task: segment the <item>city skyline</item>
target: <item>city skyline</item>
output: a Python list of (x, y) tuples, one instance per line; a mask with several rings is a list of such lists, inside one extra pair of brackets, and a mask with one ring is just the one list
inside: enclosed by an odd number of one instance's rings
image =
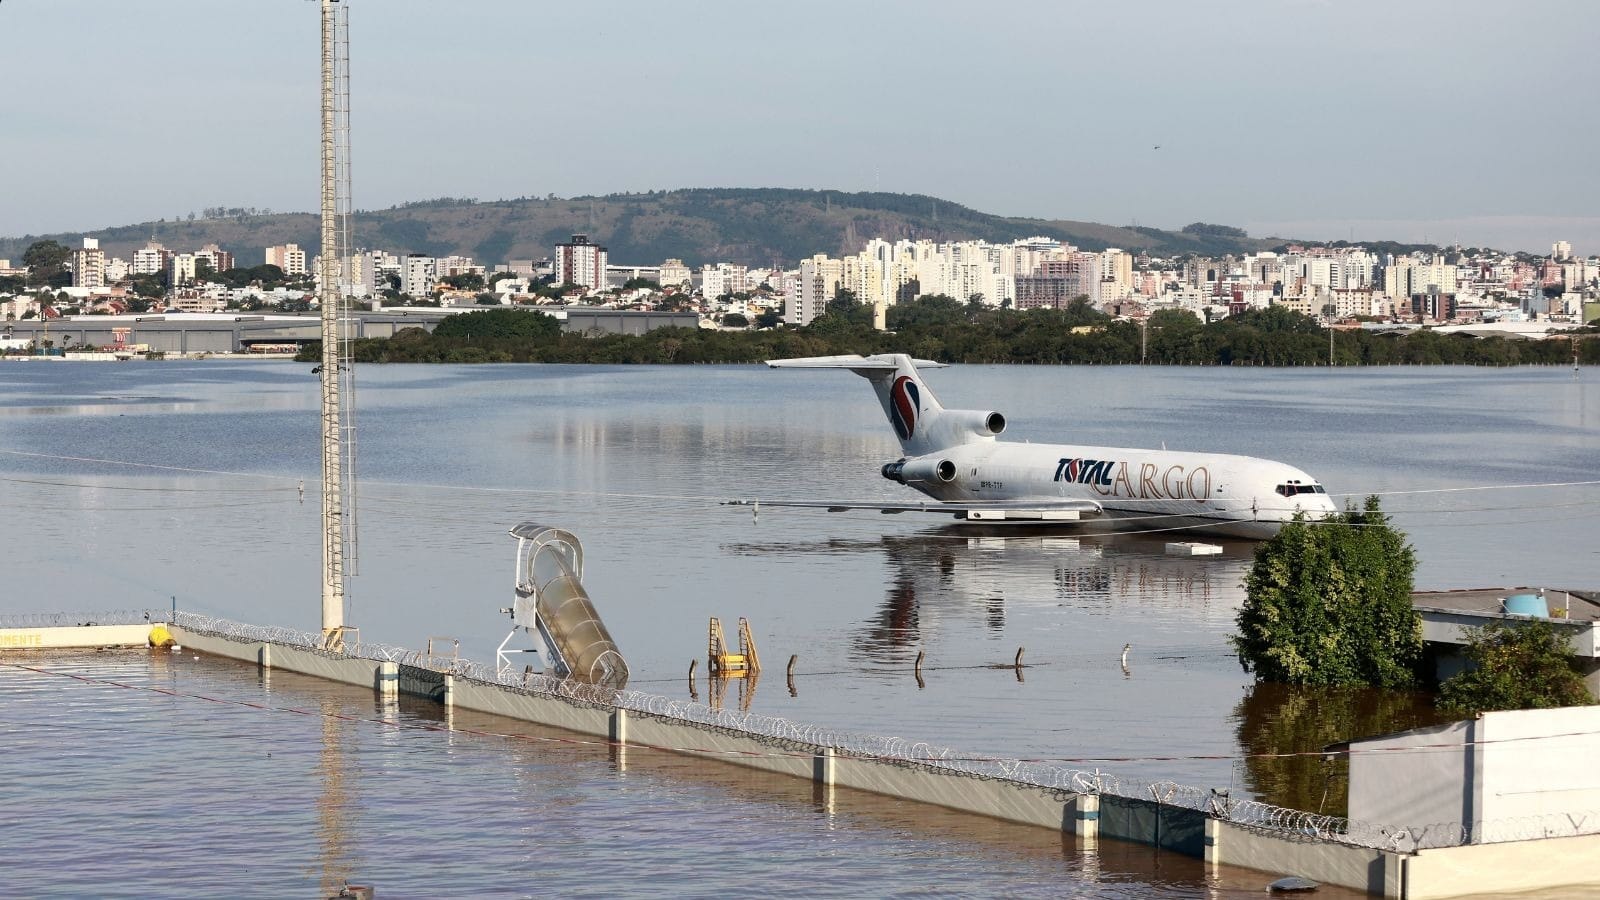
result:
[[(1148, 2), (1135, 14), (1097, 7), (1029, 4), (990, 18), (959, 4), (812, 4), (804, 14), (718, 3), (682, 10), (634, 3), (549, 8), (489, 0), (440, 9), (407, 0), (387, 0), (381, 10), (358, 0), (352, 6), (356, 206), (375, 209), (432, 196), (565, 196), (708, 186), (778, 186), (932, 194), (997, 214), (1174, 227), (1202, 219), (1284, 238), (1423, 241), (1537, 250), (1562, 237), (1588, 253), (1600, 245), (1600, 189), (1582, 157), (1600, 123), (1564, 108), (1593, 74), (1581, 38), (1600, 22), (1600, 6), (1555, 0), (1513, 8), (1495, 3), (1236, 2), (1210, 7)], [(0, 10), (0, 31), (15, 39), (14, 70), (50, 72), (54, 99), (14, 99), (0, 145), (9, 202), (0, 207), (0, 235), (85, 230), (177, 216), (219, 205), (310, 211), (315, 206), (315, 17), (300, 4), (211, 4), (180, 0), (145, 8), (86, 0), (72, 4), (10, 3)], [(61, 41), (70, 39), (75, 64), (60, 67)]]

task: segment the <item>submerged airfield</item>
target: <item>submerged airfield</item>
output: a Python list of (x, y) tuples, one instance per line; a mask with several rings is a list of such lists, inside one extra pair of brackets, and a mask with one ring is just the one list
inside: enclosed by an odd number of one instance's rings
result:
[[(362, 574), (352, 581), (352, 616), (366, 640), (417, 648), (440, 634), (461, 640), (462, 657), (489, 661), (508, 624), (510, 524), (533, 516), (567, 527), (585, 541), (588, 588), (635, 674), (630, 687), (688, 702), (687, 661), (704, 653), (706, 617), (750, 618), (769, 669), (751, 690), (731, 685), (723, 705), (800, 722), (1139, 778), (1210, 786), (1312, 809), (1341, 790), (1318, 773), (1250, 762), (1252, 754), (1331, 743), (1330, 721), (1381, 732), (1429, 720), (1427, 698), (1378, 697), (1312, 698), (1251, 686), (1225, 647), (1251, 545), (1226, 542), (1221, 557), (1176, 559), (1161, 552), (1168, 535), (974, 534), (900, 517), (762, 510), (759, 520), (716, 504), (732, 494), (805, 496), (857, 487), (896, 497), (876, 469), (896, 452), (871, 399), (831, 380), (801, 381), (749, 368), (431, 367), (363, 370)], [(11, 367), (0, 410), (13, 424), (0, 465), (22, 542), (7, 613), (144, 605), (303, 628), (314, 589), (315, 508), (299, 502), (296, 482), (314, 471), (307, 414), (316, 401), (303, 364), (208, 362), (151, 366), (136, 397), (116, 385), (112, 366), (75, 365), (53, 395), (28, 381), (36, 367)], [(934, 383), (947, 403), (1003, 407), (1018, 435), (1119, 445), (1233, 450), (1248, 432), (1251, 452), (1304, 464), (1337, 493), (1583, 481), (1583, 433), (1597, 412), (1585, 387), (1533, 369), (1211, 373), (981, 368), (941, 371)], [(1419, 547), (1421, 586), (1444, 588), (1527, 582), (1525, 565), (1499, 549), (1529, 526), (1541, 536), (1540, 581), (1581, 586), (1595, 538), (1593, 519), (1535, 504), (1587, 496), (1573, 488), (1392, 495), (1386, 504)], [(792, 696), (782, 667), (798, 655)], [(1021, 646), (1028, 668), (1007, 668)]]

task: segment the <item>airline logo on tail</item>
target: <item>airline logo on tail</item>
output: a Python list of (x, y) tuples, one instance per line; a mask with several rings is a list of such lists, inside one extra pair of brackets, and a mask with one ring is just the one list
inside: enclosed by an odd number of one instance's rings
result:
[(893, 427), (901, 440), (909, 440), (914, 431), (920, 406), (920, 393), (916, 383), (910, 376), (902, 375), (895, 379), (890, 391), (890, 416)]

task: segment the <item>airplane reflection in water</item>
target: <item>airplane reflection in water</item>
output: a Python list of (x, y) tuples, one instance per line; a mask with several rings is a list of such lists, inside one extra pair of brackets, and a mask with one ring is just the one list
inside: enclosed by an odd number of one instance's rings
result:
[(733, 544), (726, 549), (741, 554), (819, 555), (833, 553), (883, 553), (893, 569), (882, 606), (854, 640), (855, 650), (866, 658), (899, 664), (940, 621), (977, 616), (984, 629), (997, 634), (1004, 631), (1008, 607), (1071, 607), (1076, 614), (1103, 615), (1116, 608), (1139, 607), (1138, 614), (1157, 614), (1177, 607), (1231, 621), (1255, 544), (1246, 541), (1224, 542), (1222, 555), (1203, 557), (1166, 557), (1162, 537), (1115, 534), (1064, 536), (1047, 528), (998, 527), (979, 530), (971, 525), (954, 525), (908, 534), (887, 535), (877, 538)]

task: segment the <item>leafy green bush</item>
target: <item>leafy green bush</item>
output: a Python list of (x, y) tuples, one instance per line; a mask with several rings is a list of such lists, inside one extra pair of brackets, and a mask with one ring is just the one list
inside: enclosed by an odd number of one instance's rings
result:
[(1413, 684), (1422, 649), (1421, 621), (1410, 600), (1416, 558), (1403, 533), (1391, 527), (1376, 497), (1368, 497), (1362, 509), (1349, 508), (1324, 520), (1310, 521), (1298, 517), (1256, 550), (1254, 563), (1246, 579), (1247, 598), (1235, 619), (1240, 633), (1231, 640), (1243, 667), (1264, 680), (1317, 685), (1368, 684), (1387, 688)]
[(1472, 666), (1442, 683), (1438, 704), (1442, 710), (1467, 716), (1484, 711), (1546, 708), (1592, 704), (1596, 701), (1571, 663), (1572, 646), (1567, 635), (1546, 621), (1494, 622), (1468, 631), (1466, 654)]

